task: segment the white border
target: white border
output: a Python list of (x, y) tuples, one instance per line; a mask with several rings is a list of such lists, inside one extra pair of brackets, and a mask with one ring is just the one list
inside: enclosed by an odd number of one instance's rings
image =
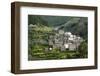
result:
[[(21, 70), (30, 69), (36, 69), (51, 68), (67, 67), (83, 66), (94, 65), (94, 11), (83, 10), (65, 9), (50, 8), (34, 7), (21, 7), (20, 10), (20, 15), (21, 19), (20, 28), (21, 33), (20, 36), (20, 42), (21, 46), (20, 51), (20, 68)], [(72, 59), (56, 60), (50, 60), (34, 61), (28, 61), (28, 14), (39, 15), (54, 15), (58, 16), (56, 15), (61, 16), (73, 16), (84, 17), (88, 17), (88, 58), (86, 59)]]

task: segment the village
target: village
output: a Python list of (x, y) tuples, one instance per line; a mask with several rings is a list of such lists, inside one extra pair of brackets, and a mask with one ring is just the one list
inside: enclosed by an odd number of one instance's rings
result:
[[(82, 42), (84, 41), (83, 38), (80, 37), (72, 34), (71, 32), (65, 32), (62, 30), (56, 31), (56, 33), (54, 36), (52, 35), (49, 36), (49, 40), (48, 45), (49, 43), (49, 48), (48, 49), (50, 50), (55, 49), (53, 48), (58, 48), (59, 50), (64, 51), (68, 50), (73, 51), (77, 50), (77, 49), (81, 43)], [(47, 49), (46, 49), (46, 50), (47, 50)]]
[[(72, 51), (76, 51), (81, 43), (82, 42), (84, 41), (83, 38), (76, 35), (74, 35), (70, 32), (65, 32), (64, 30), (54, 29), (53, 30), (53, 34), (49, 34), (46, 32), (44, 33), (48, 34), (48, 39), (47, 40), (49, 41), (46, 41), (46, 40), (42, 38), (43, 39), (37, 39), (39, 38), (35, 39), (32, 39), (32, 42), (35, 43), (40, 43), (44, 45), (45, 44), (49, 45), (47, 46), (49, 47), (45, 47), (45, 51), (52, 51), (54, 49), (59, 49), (61, 51), (66, 51), (67, 50)], [(36, 25), (32, 25), (32, 24), (28, 27), (30, 27), (30, 30), (36, 29), (37, 26)]]

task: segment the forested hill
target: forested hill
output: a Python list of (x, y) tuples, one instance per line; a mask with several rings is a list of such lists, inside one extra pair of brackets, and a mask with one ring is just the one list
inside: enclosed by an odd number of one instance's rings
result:
[(85, 39), (87, 39), (87, 33), (88, 35), (87, 31), (88, 27), (87, 29), (88, 19), (87, 17), (73, 17), (69, 16), (71, 17), (65, 16), (50, 16), (36, 15), (29, 15), (28, 18), (28, 24), (38, 24), (38, 23), (45, 26), (56, 28), (59, 30), (60, 29), (65, 31), (69, 31), (76, 35), (78, 35), (84, 38)]

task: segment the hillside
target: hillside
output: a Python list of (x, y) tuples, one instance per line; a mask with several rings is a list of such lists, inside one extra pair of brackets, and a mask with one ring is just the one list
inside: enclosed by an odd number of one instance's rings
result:
[(37, 23), (41, 24), (45, 26), (52, 27), (55, 29), (55, 28), (59, 30), (60, 28), (60, 30), (69, 31), (76, 35), (78, 35), (82, 37), (87, 40), (87, 33), (88, 35), (87, 31), (88, 27), (87, 28), (87, 23), (88, 19), (85, 17), (76, 17), (62, 16), (50, 16), (36, 15), (30, 15), (28, 16), (29, 20), (28, 18), (28, 24), (37, 24)]

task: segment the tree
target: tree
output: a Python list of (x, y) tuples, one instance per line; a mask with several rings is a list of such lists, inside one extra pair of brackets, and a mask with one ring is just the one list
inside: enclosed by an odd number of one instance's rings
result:
[(78, 48), (78, 50), (80, 58), (86, 58), (88, 53), (87, 49), (88, 51), (88, 46), (86, 42), (84, 42), (86, 41), (82, 42)]

